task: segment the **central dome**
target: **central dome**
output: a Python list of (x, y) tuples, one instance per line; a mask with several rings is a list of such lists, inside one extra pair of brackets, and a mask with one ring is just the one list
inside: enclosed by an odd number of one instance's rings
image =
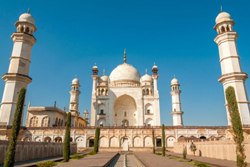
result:
[(111, 73), (109, 79), (110, 77), (110, 82), (129, 81), (140, 82), (140, 75), (136, 68), (129, 64), (125, 63), (122, 64), (117, 66)]

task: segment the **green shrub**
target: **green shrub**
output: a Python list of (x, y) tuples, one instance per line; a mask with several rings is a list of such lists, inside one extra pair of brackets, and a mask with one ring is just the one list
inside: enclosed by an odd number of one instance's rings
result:
[(79, 154), (75, 154), (70, 157), (72, 159), (80, 159), (85, 157), (87, 155)]
[(26, 90), (25, 88), (22, 88), (19, 93), (18, 98), (18, 99), (15, 112), (14, 119), (12, 123), (11, 136), (8, 145), (6, 156), (4, 163), (4, 167), (12, 167), (14, 166), (15, 158), (16, 145), (18, 136), (20, 129), (22, 117), (23, 110), (25, 98)]
[(52, 161), (45, 161), (47, 162), (42, 162), (37, 164), (37, 167), (52, 167), (57, 165), (56, 162)]
[(92, 150), (89, 154), (88, 152), (88, 155), (95, 155), (97, 153), (93, 151)]
[(209, 167), (209, 165), (205, 163), (201, 162), (195, 161), (194, 165), (198, 167)]

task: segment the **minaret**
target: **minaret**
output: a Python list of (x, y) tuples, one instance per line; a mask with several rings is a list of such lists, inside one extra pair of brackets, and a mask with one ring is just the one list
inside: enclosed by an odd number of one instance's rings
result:
[(152, 75), (154, 82), (153, 81), (154, 85), (154, 89), (155, 93), (158, 93), (158, 86), (157, 82), (159, 77), (158, 72), (158, 68), (154, 63), (154, 66), (152, 68), (152, 74), (154, 75)]
[(76, 78), (72, 80), (70, 95), (70, 105), (69, 109), (70, 111), (73, 116), (79, 116), (79, 97), (80, 93), (81, 93), (79, 89), (80, 87), (79, 80)]
[(96, 124), (96, 116), (97, 118), (96, 111), (96, 91), (97, 87), (98, 73), (98, 68), (95, 64), (92, 68), (92, 75), (93, 81), (92, 90), (92, 94), (91, 109), (91, 126), (95, 126)]
[(75, 77), (72, 81), (70, 95), (70, 102), (69, 111), (71, 112), (72, 118), (72, 125), (74, 125), (74, 127), (78, 127), (78, 118), (80, 114), (79, 111), (79, 97), (80, 93), (81, 93), (79, 89), (80, 87), (79, 80), (76, 78)]
[(155, 126), (160, 126), (160, 108), (159, 99), (158, 84), (158, 79), (159, 77), (158, 72), (158, 68), (155, 63), (154, 66), (152, 68), (152, 72), (153, 84), (154, 88), (153, 92), (154, 100), (154, 112), (155, 110), (154, 118), (155, 122), (154, 123)]
[[(234, 87), (239, 110), (241, 119), (243, 125), (250, 125), (250, 118), (249, 105), (245, 83), (246, 78), (247, 79), (248, 75), (241, 70), (240, 59), (237, 49), (236, 42), (238, 35), (233, 29), (234, 23), (229, 13), (221, 11), (216, 19), (216, 24), (214, 27), (218, 34), (214, 40), (218, 46), (219, 50), (220, 62), (222, 74), (218, 81), (222, 83), (224, 90), (224, 95), (226, 90), (230, 86)], [(229, 114), (227, 109), (228, 125), (231, 125)]]
[(171, 82), (171, 88), (172, 104), (172, 108), (173, 122), (173, 126), (183, 126), (183, 117), (182, 119), (183, 112), (181, 106), (180, 96), (181, 92), (180, 87), (178, 80), (174, 77)]
[(31, 58), (31, 54), (32, 46), (35, 44), (36, 40), (33, 34), (36, 30), (34, 19), (30, 13), (23, 13), (19, 18), (15, 25), (16, 27), (16, 31), (11, 37), (14, 43), (13, 48), (12, 54), (10, 59), (10, 63), (8, 71), (2, 78), (5, 82), (5, 86), (1, 105), (0, 112), (0, 125), (12, 125), (15, 110), (19, 91), (23, 88), (27, 88), (27, 86), (32, 80), (29, 74), (29, 69)]

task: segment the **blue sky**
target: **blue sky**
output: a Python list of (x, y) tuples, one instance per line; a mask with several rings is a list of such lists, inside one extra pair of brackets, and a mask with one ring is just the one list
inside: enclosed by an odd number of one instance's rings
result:
[[(145, 69), (151, 69), (154, 62), (159, 66), (159, 83), (161, 114), (161, 122), (167, 125), (172, 125), (171, 108), (170, 82), (174, 74), (180, 81), (182, 92), (182, 105), (184, 112), (184, 125), (227, 125), (222, 85), (217, 81), (221, 73), (217, 45), (212, 41), (217, 34), (213, 29), (215, 19), (219, 11), (220, 7), (218, 0), (176, 0), (172, 1), (160, 0), (156, 1), (150, 0), (110, 0), (106, 1), (98, 0), (83, 1), (79, 0), (63, 0), (57, 1), (45, 0), (41, 1), (35, 0), (10, 0), (1, 2), (0, 11), (0, 75), (7, 72), (13, 44), (10, 36), (15, 30), (14, 24), (19, 15), (31, 8), (31, 13), (35, 19), (38, 30), (35, 34), (37, 41), (32, 51), (32, 62), (30, 68), (30, 75), (34, 81), (29, 85), (26, 102), (31, 101), (32, 106), (52, 106), (55, 100), (61, 108), (69, 105), (69, 93), (71, 81), (76, 75), (80, 80), (81, 84), (80, 109), (81, 114), (85, 108), (90, 109), (90, 102), (92, 85), (91, 68), (96, 62), (100, 71), (105, 68), (107, 76), (119, 64), (123, 62), (123, 49), (127, 47), (127, 56), (128, 62), (136, 67), (143, 76)], [(249, 30), (250, 24), (250, 2), (246, 0), (223, 0), (223, 9), (231, 14), (236, 23), (234, 28), (239, 34), (238, 47), (243, 71), (250, 74), (250, 51), (249, 44), (250, 34)], [(0, 80), (0, 95), (2, 95), (4, 87), (4, 81)], [(250, 92), (250, 84), (247, 80), (246, 87)]]

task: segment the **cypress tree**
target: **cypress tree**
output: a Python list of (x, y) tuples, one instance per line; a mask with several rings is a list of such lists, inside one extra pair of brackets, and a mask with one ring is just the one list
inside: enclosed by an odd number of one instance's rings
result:
[(245, 151), (243, 142), (244, 142), (243, 128), (242, 125), (240, 116), (236, 99), (234, 87), (230, 86), (226, 89), (226, 96), (228, 108), (229, 113), (231, 122), (231, 126), (233, 134), (233, 138), (236, 145), (236, 149), (237, 165), (239, 167), (246, 167), (247, 165), (245, 158), (246, 159)]
[(71, 114), (69, 111), (67, 115), (66, 127), (64, 141), (64, 150), (63, 155), (65, 163), (66, 162), (68, 162), (70, 158), (70, 138), (71, 122)]
[(152, 129), (152, 136), (153, 150), (153, 154), (155, 154), (155, 136), (154, 129)]
[(11, 136), (8, 145), (8, 147), (5, 160), (4, 163), (4, 167), (12, 167), (14, 166), (15, 158), (16, 145), (18, 136), (20, 129), (22, 116), (25, 99), (26, 89), (24, 88), (22, 88), (19, 93), (18, 99), (14, 116), (14, 119), (12, 125)]
[(94, 147), (94, 153), (98, 153), (99, 149), (99, 145), (100, 131), (100, 127), (97, 127), (95, 133)]
[(166, 147), (165, 146), (165, 126), (166, 125), (162, 124), (162, 156), (165, 156)]

